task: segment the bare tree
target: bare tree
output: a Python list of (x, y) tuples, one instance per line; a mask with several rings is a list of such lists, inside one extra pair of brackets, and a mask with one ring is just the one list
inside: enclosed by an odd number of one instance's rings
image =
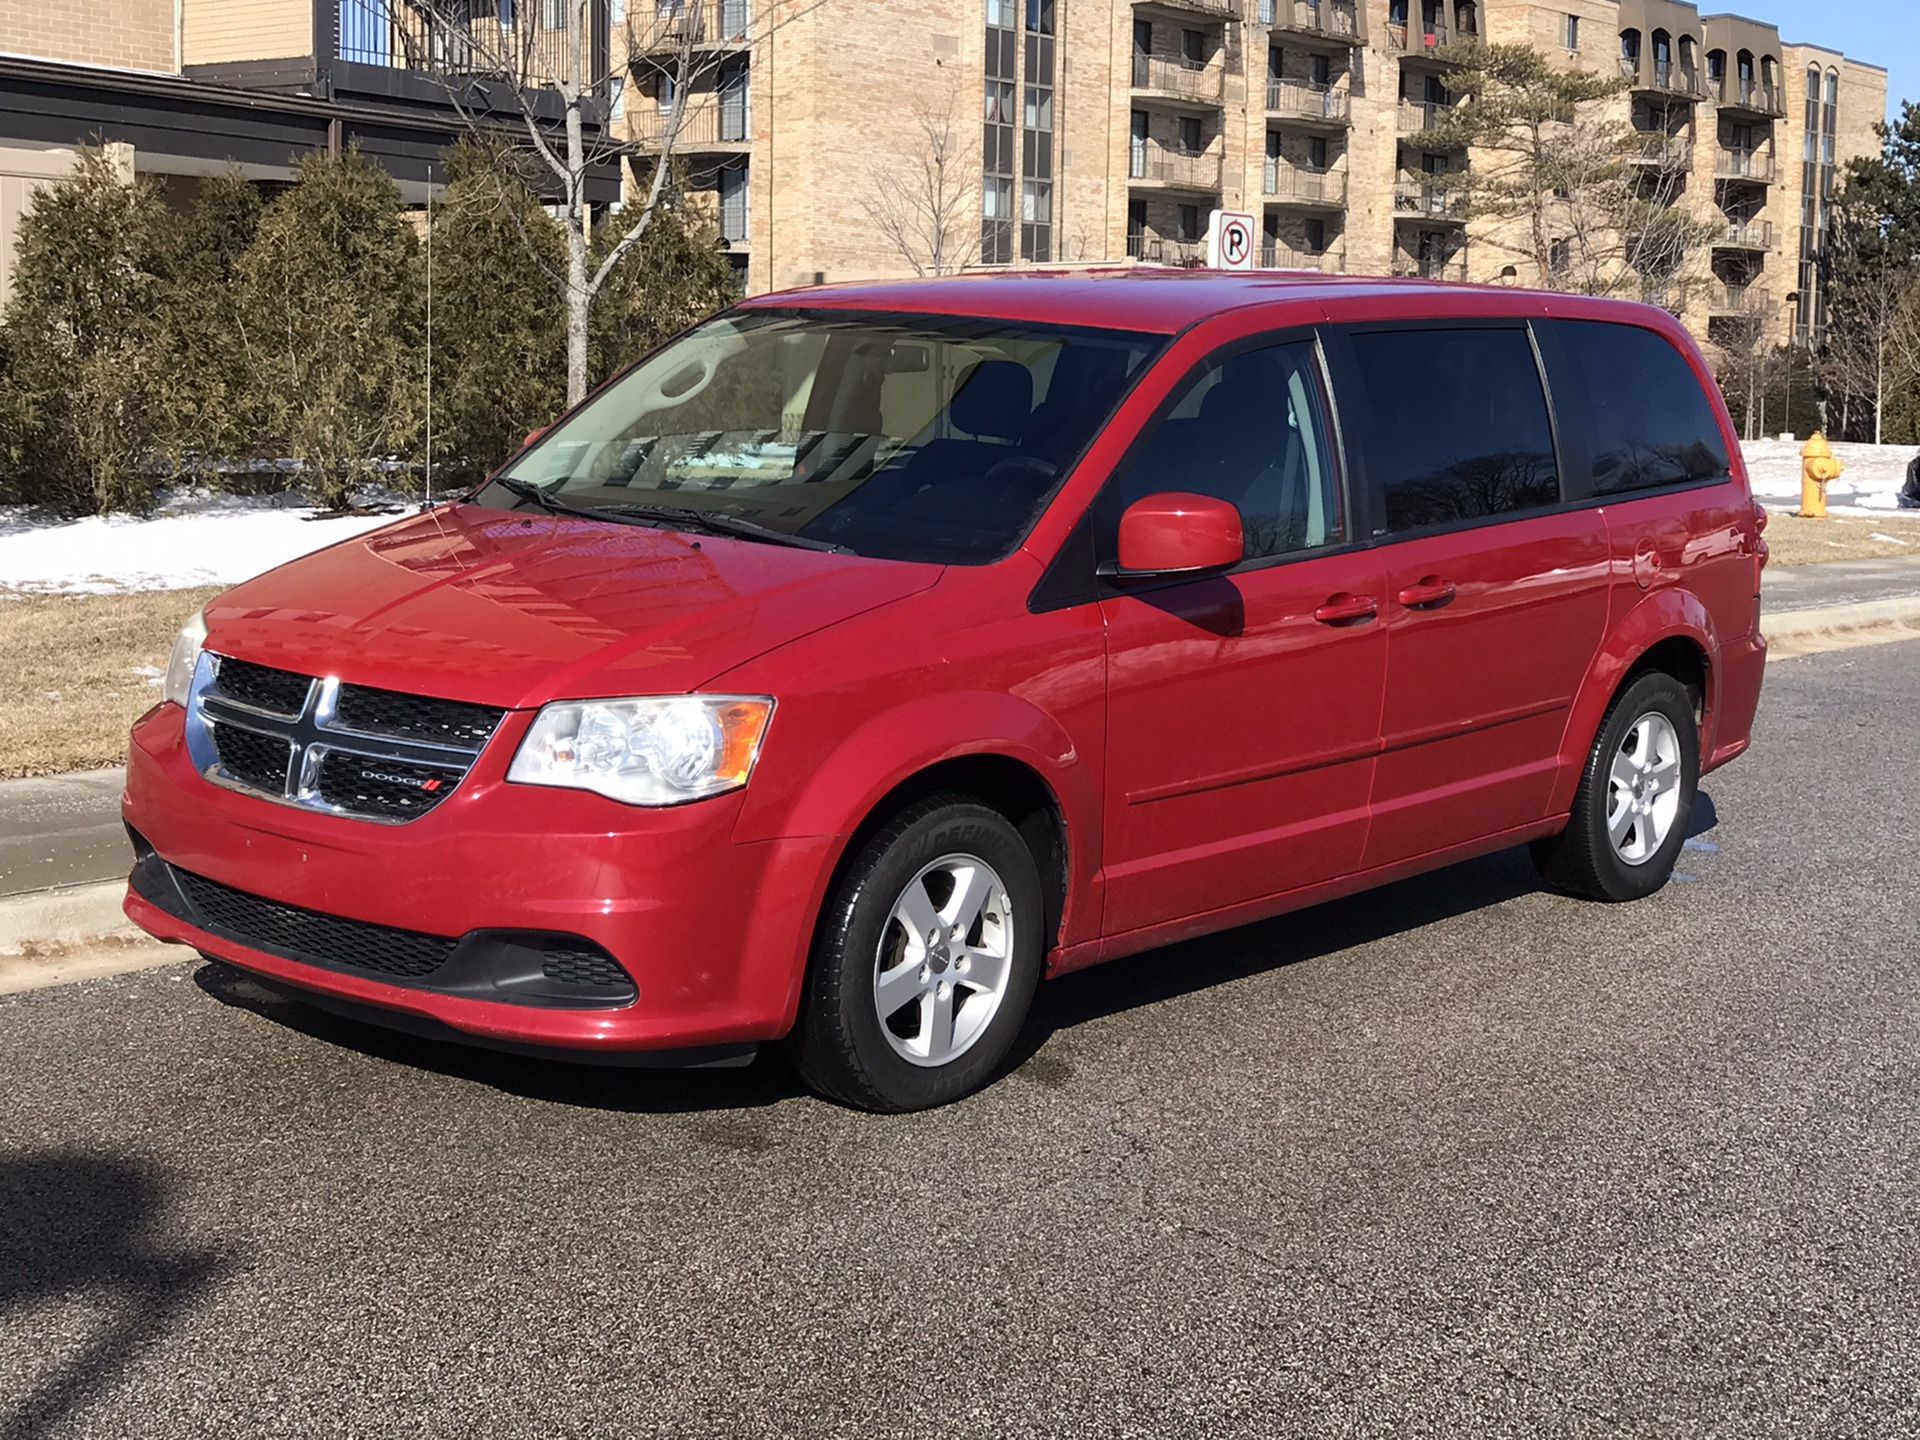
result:
[[(599, 0), (524, 0), (527, 13), (516, 16), (511, 5), (476, 5), (473, 0), (352, 0), (375, 11), (413, 67), (441, 79), (450, 101), (471, 131), (498, 135), (502, 119), (517, 129), (551, 178), (565, 240), (563, 276), (568, 404), (583, 400), (589, 384), (589, 324), (592, 307), (611, 274), (642, 239), (668, 196), (673, 161), (695, 120), (706, 118), (692, 97), (708, 92), (730, 54), (759, 49), (778, 30), (832, 1), (826, 0), (631, 0), (623, 34), (611, 36), (607, 55), (596, 53), (593, 17)], [(614, 220), (618, 238), (595, 254), (587, 193), (589, 178), (631, 166), (641, 183)], [(644, 89), (665, 100), (646, 136), (630, 139), (614, 134), (609, 118), (624, 91)]]
[(880, 235), (920, 276), (945, 274), (962, 269), (977, 256), (980, 241), (978, 134), (963, 130), (956, 121), (957, 93), (951, 86), (939, 101), (923, 102), (915, 111), (911, 149), (891, 166), (878, 169), (870, 179), (866, 209)]

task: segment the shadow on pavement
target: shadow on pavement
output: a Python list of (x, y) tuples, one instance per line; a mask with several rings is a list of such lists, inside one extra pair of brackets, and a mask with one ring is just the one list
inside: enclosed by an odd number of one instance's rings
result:
[[(1005, 1068), (1048, 1067), (1040, 1053), (1053, 1034), (1079, 1024), (1366, 944), (1542, 890), (1542, 884), (1523, 846), (1267, 921), (1095, 967), (1040, 986), (1031, 1017)], [(197, 986), (223, 1003), (254, 1012), (299, 1033), (388, 1061), (487, 1085), (522, 1098), (631, 1113), (676, 1113), (758, 1108), (803, 1094), (803, 1088), (775, 1046), (767, 1046), (751, 1068), (702, 1070), (630, 1069), (525, 1057), (391, 1031), (316, 1008), (211, 959), (194, 974)], [(1689, 833), (1698, 836), (1718, 824), (1713, 802), (1703, 790), (1697, 798)]]
[(42, 1304), (79, 1302), (100, 1313), (92, 1338), (77, 1353), (51, 1362), (23, 1393), (0, 1385), (0, 1440), (45, 1436), (110, 1389), (133, 1356), (161, 1336), (229, 1267), (229, 1260), (206, 1252), (165, 1252), (152, 1236), (171, 1189), (162, 1172), (150, 1165), (76, 1151), (43, 1151), (0, 1156), (0, 1325), (21, 1326), (20, 1313)]

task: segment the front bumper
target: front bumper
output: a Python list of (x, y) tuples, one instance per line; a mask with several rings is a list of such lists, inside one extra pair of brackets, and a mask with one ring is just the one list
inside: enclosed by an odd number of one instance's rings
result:
[[(734, 844), (739, 795), (666, 810), (639, 810), (584, 793), (505, 784), (504, 772), (518, 734), (503, 730), (460, 788), (431, 812), (406, 825), (380, 825), (289, 808), (213, 786), (200, 777), (186, 751), (182, 711), (161, 705), (135, 725), (122, 815), (156, 856), (139, 887), (130, 886), (124, 910), (144, 930), (340, 1006), (360, 1007), (483, 1043), (597, 1055), (734, 1046), (779, 1038), (792, 1026), (816, 911), (838, 848), (834, 836)], [(207, 882), (303, 912), (452, 942), (467, 957), (506, 935), (579, 937), (617, 961), (635, 992), (595, 1003), (556, 1004), (550, 996), (475, 983), (471, 968), (396, 980), (354, 963), (302, 963), (295, 945), (257, 947), (199, 923), (205, 916), (152, 883), (159, 862)]]

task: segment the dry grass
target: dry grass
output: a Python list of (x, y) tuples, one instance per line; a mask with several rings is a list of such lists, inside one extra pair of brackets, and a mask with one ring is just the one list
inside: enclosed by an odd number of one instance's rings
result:
[[(1877, 559), (1895, 556), (1920, 556), (1920, 519), (1905, 515), (1880, 518), (1831, 517), (1821, 520), (1801, 519), (1789, 511), (1771, 511), (1766, 536), (1771, 548), (1772, 565), (1798, 566), (1843, 560)], [(1891, 540), (1875, 539), (1876, 535), (1895, 537)]]
[(107, 596), (0, 596), (0, 751), (0, 777), (56, 773), (123, 763), (131, 721), (161, 698), (157, 679), (181, 622), (220, 590), (216, 588)]

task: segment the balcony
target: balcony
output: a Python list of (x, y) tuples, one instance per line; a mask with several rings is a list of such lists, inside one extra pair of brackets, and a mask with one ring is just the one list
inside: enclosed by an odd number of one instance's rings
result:
[[(398, 0), (333, 0), (334, 59), (349, 66), (442, 79), (497, 80), (506, 83), (550, 80), (569, 66), (572, 36), (565, 30), (511, 24), (503, 25), (493, 7), (430, 10)], [(472, 18), (450, 19), (455, 13)]]
[(1453, 105), (1440, 102), (1419, 102), (1400, 100), (1398, 107), (1398, 133), (1402, 136), (1413, 136), (1434, 132), (1443, 128), (1453, 114)]
[(1463, 253), (1443, 259), (1425, 258), (1403, 252), (1396, 252), (1391, 263), (1391, 275), (1401, 278), (1413, 278), (1460, 283), (1467, 281), (1467, 258)]
[(1364, 15), (1355, 0), (1259, 0), (1259, 21), (1277, 34), (1340, 48), (1357, 48), (1365, 45)]
[(1396, 219), (1413, 219), (1457, 224), (1464, 223), (1467, 207), (1465, 194), (1430, 181), (1400, 180), (1394, 186), (1394, 207)]
[(1128, 258), (1146, 263), (1191, 268), (1203, 265), (1205, 258), (1205, 243), (1197, 240), (1177, 240), (1141, 232), (1127, 235), (1126, 250)]
[(752, 0), (631, 0), (633, 49), (637, 53), (654, 53), (690, 48), (697, 50), (723, 49), (747, 45), (752, 21)]
[(1765, 314), (1765, 293), (1756, 285), (1716, 281), (1710, 285), (1707, 295), (1707, 308), (1710, 318), (1741, 318)]
[(1718, 92), (1717, 103), (1721, 112), (1733, 118), (1762, 121), (1782, 119), (1786, 116), (1785, 94), (1778, 87), (1754, 80), (1729, 77), (1722, 80)]
[(1712, 242), (1715, 249), (1762, 252), (1770, 250), (1772, 245), (1772, 227), (1770, 221), (1748, 221), (1730, 220)]
[(1765, 152), (1736, 149), (1726, 149), (1716, 158), (1715, 178), (1723, 181), (1744, 182), (1762, 186), (1774, 184), (1776, 177), (1776, 163), (1773, 155)]
[(1172, 190), (1200, 192), (1219, 192), (1221, 186), (1222, 156), (1219, 152), (1188, 152), (1135, 143), (1129, 158), (1129, 180), (1137, 184), (1160, 186)]
[(657, 151), (670, 145), (674, 154), (746, 152), (751, 146), (751, 114), (746, 104), (724, 99), (718, 103), (710, 96), (699, 102), (690, 102), (680, 116), (677, 131), (673, 130), (673, 115), (649, 103), (628, 104), (632, 138), (641, 149)]
[(1278, 205), (1320, 209), (1341, 208), (1346, 202), (1348, 177), (1345, 171), (1311, 171), (1281, 164), (1269, 159), (1266, 163), (1263, 180), (1263, 194), (1269, 202)]
[(1134, 10), (1158, 11), (1176, 17), (1203, 16), (1215, 21), (1243, 21), (1246, 13), (1246, 0), (1134, 0)]
[(1706, 90), (1697, 71), (1672, 61), (1624, 55), (1620, 61), (1621, 72), (1634, 91), (1666, 99), (1692, 103), (1706, 98)]
[(1436, 52), (1451, 44), (1476, 42), (1481, 38), (1477, 29), (1453, 30), (1444, 15), (1437, 13), (1415, 25), (1389, 18), (1387, 25), (1387, 47), (1405, 58), (1435, 58)]
[(1319, 251), (1299, 250), (1273, 242), (1266, 242), (1260, 253), (1260, 267), (1266, 269), (1307, 271), (1329, 274), (1345, 273), (1345, 248), (1331, 248)]
[(1643, 134), (1640, 138), (1644, 143), (1642, 148), (1630, 152), (1626, 158), (1628, 166), (1650, 173), (1667, 174), (1680, 174), (1692, 169), (1694, 155), (1694, 142), (1686, 136), (1673, 135)]
[(1177, 56), (1134, 54), (1132, 64), (1132, 87), (1134, 91), (1153, 94), (1208, 107), (1219, 107), (1223, 95), (1224, 69)]
[(1311, 125), (1323, 124), (1330, 127), (1344, 129), (1351, 125), (1350, 96), (1348, 91), (1305, 81), (1270, 78), (1267, 84), (1266, 108), (1271, 115)]

